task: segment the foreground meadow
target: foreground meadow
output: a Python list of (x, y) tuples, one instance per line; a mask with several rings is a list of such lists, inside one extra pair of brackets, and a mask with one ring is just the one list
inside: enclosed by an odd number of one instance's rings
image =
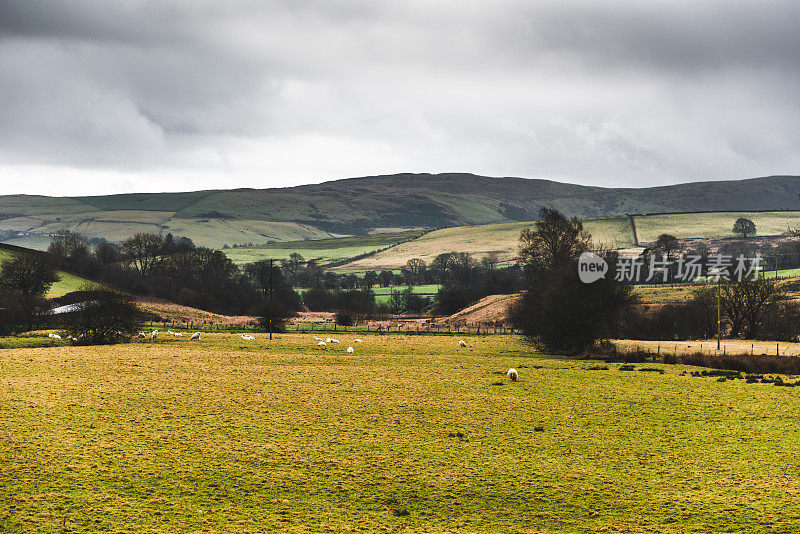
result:
[[(458, 348), (457, 338), (445, 336), (365, 336), (352, 356), (345, 353), (353, 335), (339, 336), (344, 344), (320, 351), (308, 335), (287, 335), (247, 342), (232, 334), (215, 334), (195, 343), (175, 340), (110, 347), (64, 347), (0, 350), (0, 523), (0, 532), (265, 532), (374, 531), (483, 532), (795, 532), (800, 518), (800, 445), (798, 389), (680, 375), (686, 368), (646, 364), (628, 372), (618, 364), (566, 360), (537, 355), (513, 336), (467, 337), (468, 348)], [(512, 365), (519, 370), (520, 382), (510, 383), (502, 373)]]

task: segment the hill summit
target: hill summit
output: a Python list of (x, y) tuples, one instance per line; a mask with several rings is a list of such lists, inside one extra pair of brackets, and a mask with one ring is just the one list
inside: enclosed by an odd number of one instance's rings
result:
[(541, 206), (553, 207), (571, 216), (588, 217), (625, 214), (706, 211), (747, 211), (800, 209), (800, 176), (772, 176), (745, 180), (700, 182), (648, 188), (607, 188), (512, 177), (490, 177), (459, 173), (437, 174), (400, 174), (345, 179), (286, 188), (216, 190), (179, 193), (149, 193), (80, 197), (55, 197), (20, 195), (0, 196), (0, 227), (5, 241), (40, 248), (49, 234), (65, 228), (116, 241), (142, 231), (189, 236), (199, 244), (216, 247), (356, 235), (392, 229), (425, 228), (533, 220)]

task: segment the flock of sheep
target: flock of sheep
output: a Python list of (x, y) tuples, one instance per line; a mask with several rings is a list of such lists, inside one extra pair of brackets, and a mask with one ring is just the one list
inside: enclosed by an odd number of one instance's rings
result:
[[(330, 337), (324, 340), (320, 337), (314, 336), (312, 339), (317, 342), (317, 346), (325, 350), (329, 344), (341, 344), (341, 341)], [(505, 375), (513, 382), (518, 381), (518, 373), (516, 369), (510, 368)], [(151, 341), (156, 341), (161, 333), (157, 330), (153, 330), (150, 334)], [(252, 341), (256, 339), (254, 336), (242, 333), (240, 337), (244, 341)], [(198, 331), (191, 335), (190, 341), (199, 341), (201, 338), (201, 332)], [(176, 337), (183, 337), (183, 333), (168, 330), (167, 334)], [(149, 337), (142, 330), (137, 334), (140, 339)], [(459, 341), (460, 348), (465, 348), (468, 344), (463, 339)], [(50, 333), (49, 337), (56, 339), (61, 339), (61, 335)], [(349, 346), (346, 351), (349, 354), (354, 354), (354, 346)], [(352, 342), (355, 344), (363, 343), (362, 339), (356, 339)], [(77, 339), (68, 336), (68, 340), (77, 341)]]
[[(157, 330), (153, 330), (149, 336), (152, 341), (156, 341), (160, 335), (160, 332)], [(190, 338), (191, 341), (199, 341), (201, 338), (201, 332), (198, 331), (192, 334)], [(176, 337), (183, 337), (184, 334), (179, 332), (173, 332), (168, 329), (167, 334)], [(148, 336), (144, 331), (140, 331), (137, 336), (138, 338), (142, 339), (146, 339)]]
[[(329, 344), (341, 344), (341, 341), (329, 337), (324, 340), (322, 338), (314, 336), (312, 339), (317, 342), (318, 347), (322, 349), (326, 349)], [(349, 355), (354, 353), (354, 346), (349, 346), (346, 351)], [(363, 343), (363, 340), (359, 339), (355, 339), (352, 343)]]

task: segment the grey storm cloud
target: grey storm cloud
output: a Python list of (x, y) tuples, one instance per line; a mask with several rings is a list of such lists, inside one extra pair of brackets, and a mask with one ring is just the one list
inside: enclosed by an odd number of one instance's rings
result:
[(784, 1), (501, 1), (264, 1), (6, 0), (0, 4), (0, 173), (11, 176), (32, 168), (57, 180), (60, 173), (82, 176), (92, 188), (136, 187), (159, 191), (164, 176), (183, 177), (175, 188), (284, 185), (356, 175), (410, 171), (459, 171), (544, 178), (603, 185), (650, 185), (702, 179), (722, 179), (797, 172), (800, 161), (800, 60), (799, 3)]

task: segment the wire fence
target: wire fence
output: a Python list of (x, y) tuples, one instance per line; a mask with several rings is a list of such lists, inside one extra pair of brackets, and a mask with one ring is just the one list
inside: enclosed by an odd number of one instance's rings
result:
[[(345, 326), (330, 322), (307, 323), (285, 325), (284, 332), (289, 333), (358, 333), (381, 334), (399, 334), (462, 335), (466, 334), (485, 335), (505, 335), (516, 334), (520, 333), (510, 325), (478, 322), (451, 324), (430, 323), (358, 324), (351, 326)], [(168, 330), (231, 333), (250, 332), (267, 333), (266, 329), (258, 325), (250, 324), (224, 324), (164, 321), (160, 322), (151, 321), (145, 323), (144, 327), (151, 330)]]

